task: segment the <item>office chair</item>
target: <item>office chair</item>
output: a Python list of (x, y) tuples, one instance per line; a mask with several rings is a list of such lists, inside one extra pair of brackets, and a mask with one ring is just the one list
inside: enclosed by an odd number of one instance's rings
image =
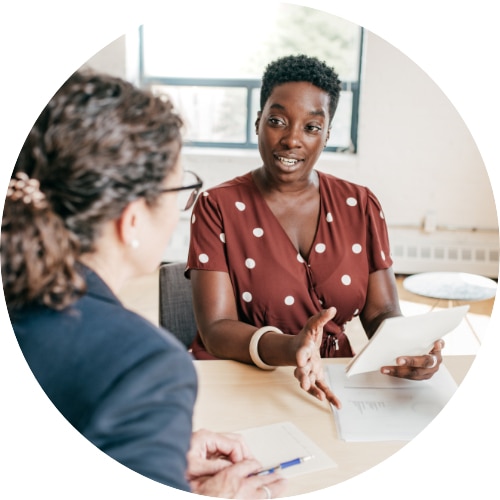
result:
[(191, 282), (184, 275), (184, 271), (186, 267), (186, 262), (171, 262), (161, 264), (159, 271), (159, 325), (169, 331), (183, 343), (188, 350), (193, 341), (197, 331), (192, 302), (192, 297)]

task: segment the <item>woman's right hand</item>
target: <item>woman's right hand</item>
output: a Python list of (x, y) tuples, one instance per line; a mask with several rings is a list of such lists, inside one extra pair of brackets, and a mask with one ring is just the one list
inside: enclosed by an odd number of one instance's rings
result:
[(332, 307), (313, 316), (309, 319), (304, 327), (295, 338), (296, 348), (296, 367), (294, 374), (298, 380), (302, 389), (322, 401), (326, 400), (336, 407), (340, 409), (341, 405), (340, 401), (330, 390), (324, 378), (323, 367), (319, 350), (323, 335), (323, 326), (334, 317), (336, 313), (336, 309)]
[(253, 459), (246, 459), (237, 463), (229, 465), (212, 476), (199, 477), (194, 480), (190, 481), (192, 492), (196, 494), (219, 498), (244, 499), (258, 499), (275, 498), (284, 493), (286, 486), (286, 481), (283, 477), (276, 473), (259, 476), (248, 476), (262, 468), (259, 462)]

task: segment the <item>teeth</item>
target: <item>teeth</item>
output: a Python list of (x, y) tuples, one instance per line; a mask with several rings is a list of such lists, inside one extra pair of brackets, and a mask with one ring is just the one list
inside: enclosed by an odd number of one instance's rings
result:
[(296, 164), (299, 161), (294, 159), (289, 159), (281, 157), (278, 157), (278, 158), (281, 162), (287, 166), (291, 166)]

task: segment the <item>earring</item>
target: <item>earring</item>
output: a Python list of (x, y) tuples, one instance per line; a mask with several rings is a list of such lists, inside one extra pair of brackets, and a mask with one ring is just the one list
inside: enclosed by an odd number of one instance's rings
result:
[(134, 249), (137, 249), (139, 246), (140, 245), (139, 240), (138, 240), (134, 238), (129, 242), (129, 246)]

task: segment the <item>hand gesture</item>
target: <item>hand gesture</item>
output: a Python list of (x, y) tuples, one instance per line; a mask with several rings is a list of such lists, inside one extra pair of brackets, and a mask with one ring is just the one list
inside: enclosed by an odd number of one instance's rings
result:
[(311, 317), (307, 322), (305, 326), (294, 339), (296, 346), (296, 367), (294, 374), (299, 381), (301, 388), (321, 401), (327, 400), (339, 409), (341, 406), (340, 401), (330, 390), (324, 378), (323, 367), (319, 350), (323, 335), (323, 326), (334, 317), (336, 313), (336, 309), (331, 307)]

